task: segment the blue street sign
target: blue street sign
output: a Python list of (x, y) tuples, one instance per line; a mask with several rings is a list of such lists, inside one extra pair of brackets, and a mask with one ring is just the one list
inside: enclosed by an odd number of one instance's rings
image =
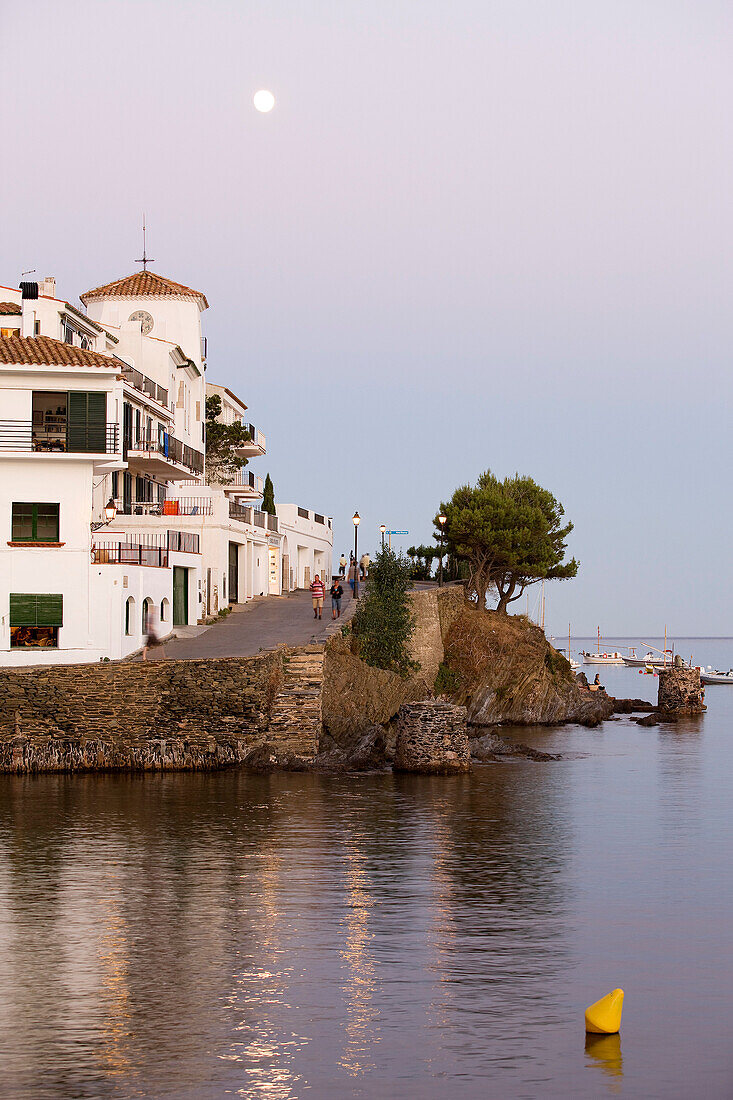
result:
[(393, 530), (386, 533), (390, 535), (404, 536), (409, 534), (409, 531), (405, 530)]

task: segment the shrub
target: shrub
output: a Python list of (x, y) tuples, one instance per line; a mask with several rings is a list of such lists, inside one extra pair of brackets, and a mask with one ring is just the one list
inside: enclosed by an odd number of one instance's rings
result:
[(444, 661), (440, 663), (434, 684), (434, 690), (436, 695), (452, 695), (457, 691), (460, 682), (458, 674), (449, 667)]
[(408, 645), (414, 626), (407, 593), (410, 587), (410, 561), (385, 547), (370, 564), (366, 593), (360, 601), (352, 621), (352, 629), (357, 641), (359, 655), (367, 664), (407, 676), (419, 666), (409, 657)]

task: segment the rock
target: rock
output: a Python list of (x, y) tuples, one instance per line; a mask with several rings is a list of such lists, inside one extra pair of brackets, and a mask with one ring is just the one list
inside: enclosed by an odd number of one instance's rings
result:
[(466, 704), (469, 723), (481, 726), (500, 724), (526, 725), (574, 722), (597, 724), (613, 713), (613, 703), (605, 692), (588, 690), (584, 676), (576, 679), (567, 660), (549, 644), (543, 632), (524, 618), (466, 607), (450, 625), (445, 642), (446, 663), (459, 681), (454, 701)]
[(702, 713), (706, 708), (703, 702), (703, 688), (701, 683), (699, 670), (675, 666), (659, 670), (658, 711), (678, 717)]
[(381, 768), (386, 765), (385, 744), (385, 732), (383, 726), (375, 724), (369, 727), (356, 737), (345, 747), (340, 745), (326, 733), (321, 741), (321, 750), (314, 761), (314, 768), (337, 771), (363, 771)]
[(660, 719), (656, 712), (651, 712), (643, 717), (634, 719), (639, 726), (650, 727), (658, 724)]
[(495, 731), (490, 730), (479, 737), (472, 737), (470, 740), (470, 750), (472, 759), (482, 762), (494, 761), (505, 751), (506, 743), (497, 735)]
[(647, 701), (635, 698), (631, 699), (614, 699), (614, 713), (619, 714), (629, 714), (640, 711), (652, 711), (656, 709), (655, 705)]
[(395, 755), (393, 766), (396, 771), (430, 774), (452, 774), (470, 771), (470, 751), (468, 738), (465, 707), (430, 701), (419, 703), (404, 704), (400, 709), (395, 723), (397, 732)]

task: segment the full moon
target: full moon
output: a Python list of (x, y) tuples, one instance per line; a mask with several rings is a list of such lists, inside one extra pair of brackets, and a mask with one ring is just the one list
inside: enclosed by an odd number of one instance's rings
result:
[(258, 90), (253, 97), (253, 102), (256, 110), (262, 113), (267, 113), (271, 111), (275, 104), (275, 97), (269, 90)]

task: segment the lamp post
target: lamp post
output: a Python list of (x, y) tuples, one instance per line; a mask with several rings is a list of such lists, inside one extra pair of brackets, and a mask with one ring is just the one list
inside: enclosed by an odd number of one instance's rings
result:
[(439, 579), (439, 587), (442, 587), (443, 583), (443, 540), (444, 528), (447, 518), (445, 514), (441, 513), (438, 517), (438, 521), (440, 525), (440, 536)]
[(90, 526), (92, 531), (96, 531), (109, 524), (115, 519), (117, 511), (113, 498), (110, 498), (105, 507), (104, 511), (105, 517), (105, 521), (92, 522)]
[(354, 526), (354, 598), (359, 599), (359, 593), (358, 589), (359, 579), (358, 550), (358, 526), (360, 522), (360, 516), (357, 510), (352, 518)]
[(381, 546), (382, 552), (384, 549), (384, 540), (386, 531), (386, 527), (385, 523), (380, 525), (381, 541)]

